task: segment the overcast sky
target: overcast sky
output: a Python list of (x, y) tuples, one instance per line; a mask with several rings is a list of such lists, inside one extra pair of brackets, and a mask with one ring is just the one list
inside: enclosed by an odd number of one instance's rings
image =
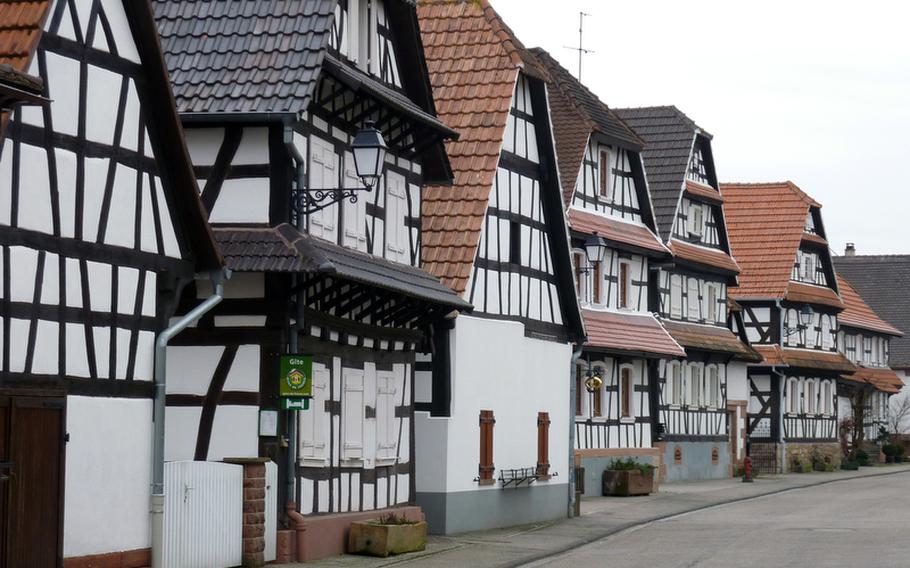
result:
[(674, 104), (714, 137), (712, 145), (720, 181), (775, 181), (789, 179), (823, 204), (822, 214), (833, 251), (841, 255), (846, 242), (856, 242), (859, 254), (910, 253), (910, 40), (907, 29), (910, 5), (894, 1), (822, 2), (766, 0), (760, 3), (720, 1), (491, 0), (492, 4), (527, 47), (542, 46), (574, 73), (577, 69), (577, 53), (563, 47), (578, 45), (578, 11), (591, 13), (585, 20), (585, 47), (596, 52), (585, 56), (582, 79), (610, 107)]

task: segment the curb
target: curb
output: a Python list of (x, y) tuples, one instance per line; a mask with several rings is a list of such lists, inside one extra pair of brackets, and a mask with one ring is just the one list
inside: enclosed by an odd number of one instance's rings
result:
[(798, 490), (859, 479), (863, 479), (910, 473), (910, 469), (904, 469), (897, 471), (891, 471), (852, 476), (844, 478), (823, 480), (802, 485), (772, 490), (759, 494), (722, 500), (717, 502), (698, 506), (687, 510), (655, 516), (612, 527), (598, 534), (582, 538), (576, 542), (551, 551), (544, 552), (529, 558), (514, 561), (500, 565), (496, 568), (518, 568), (528, 566), (550, 558), (559, 556), (578, 548), (598, 542), (633, 528), (643, 527), (654, 523), (713, 508), (741, 502), (745, 502)]

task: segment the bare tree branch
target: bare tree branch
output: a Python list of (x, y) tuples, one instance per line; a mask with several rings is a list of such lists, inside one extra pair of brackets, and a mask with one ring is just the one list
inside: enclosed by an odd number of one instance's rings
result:
[(910, 392), (902, 392), (891, 397), (889, 401), (889, 429), (891, 433), (898, 434), (906, 433), (908, 430), (908, 422), (910, 422)]

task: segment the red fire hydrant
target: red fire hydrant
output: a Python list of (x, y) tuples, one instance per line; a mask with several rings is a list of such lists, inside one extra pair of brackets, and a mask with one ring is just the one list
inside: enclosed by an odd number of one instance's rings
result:
[(741, 482), (753, 482), (752, 471), (752, 461), (750, 457), (746, 456), (744, 459), (744, 474)]

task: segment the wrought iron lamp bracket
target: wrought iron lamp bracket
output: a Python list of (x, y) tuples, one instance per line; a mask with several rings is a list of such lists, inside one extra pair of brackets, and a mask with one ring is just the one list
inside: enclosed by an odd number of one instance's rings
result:
[(352, 188), (312, 189), (302, 189), (292, 190), (291, 195), (291, 206), (294, 212), (299, 215), (308, 215), (340, 202), (347, 200), (351, 203), (357, 203), (359, 193), (372, 190), (370, 186), (364, 184), (364, 187)]

